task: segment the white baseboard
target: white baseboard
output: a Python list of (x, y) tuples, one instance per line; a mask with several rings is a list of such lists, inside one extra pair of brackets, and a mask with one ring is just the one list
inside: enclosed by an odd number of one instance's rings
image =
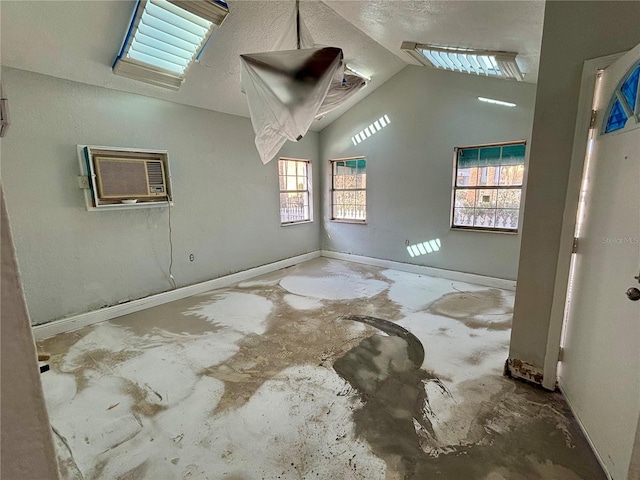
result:
[(38, 341), (63, 333), (67, 332), (149, 308), (209, 291), (214, 289), (226, 287), (242, 281), (310, 260), (321, 256), (413, 273), (420, 274), (491, 287), (511, 290), (515, 290), (515, 281), (500, 279), (478, 275), (398, 262), (336, 252), (324, 250), (318, 250), (222, 277), (185, 287), (180, 288), (97, 310), (75, 315), (32, 327), (34, 338)]
[(127, 302), (109, 307), (60, 319), (33, 327), (33, 333), (36, 341), (46, 339), (58, 334), (67, 332), (149, 308), (209, 291), (214, 289), (226, 287), (239, 282), (313, 259), (321, 256), (321, 252), (317, 250), (309, 253), (296, 256), (204, 282), (153, 295), (140, 299)]
[(349, 254), (326, 250), (322, 250), (321, 253), (323, 257), (333, 258), (358, 263), (423, 275), (447, 279), (496, 288), (515, 291), (516, 287), (516, 282), (512, 280), (508, 280), (468, 273), (454, 271), (387, 260), (378, 259), (371, 257)]
[(561, 384), (559, 384), (558, 387), (565, 399), (585, 438), (607, 477), (608, 480), (612, 480), (612, 477), (606, 466), (603, 461), (601, 456), (598, 451), (591, 439), (581, 420), (579, 416), (575, 410), (572, 402), (570, 398), (566, 393)]

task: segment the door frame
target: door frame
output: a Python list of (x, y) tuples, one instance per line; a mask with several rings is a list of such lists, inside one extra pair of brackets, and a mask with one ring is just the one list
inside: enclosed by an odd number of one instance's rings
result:
[[(576, 123), (566, 195), (552, 302), (544, 365), (543, 386), (548, 389), (562, 388), (558, 381), (558, 370), (562, 357), (562, 346), (564, 327), (567, 310), (567, 295), (569, 287), (575, 236), (583, 176), (588, 158), (588, 150), (592, 119), (592, 110), (595, 102), (596, 86), (599, 71), (604, 69), (628, 52), (622, 52), (585, 61), (583, 67), (576, 118)], [(640, 418), (639, 420), (631, 460), (629, 475), (636, 474), (640, 469)], [(611, 477), (579, 419), (575, 417), (582, 431), (609, 479)], [(597, 116), (605, 115), (606, 111), (598, 111)], [(600, 119), (596, 119), (596, 128)]]
[(581, 187), (588, 148), (591, 118), (591, 113), (594, 101), (595, 90), (598, 71), (604, 69), (627, 52), (619, 53), (585, 61), (583, 67), (570, 167), (560, 240), (549, 326), (544, 364), (543, 387), (552, 390), (556, 388), (558, 377), (558, 364), (561, 359), (561, 346), (570, 273), (573, 247), (579, 204)]

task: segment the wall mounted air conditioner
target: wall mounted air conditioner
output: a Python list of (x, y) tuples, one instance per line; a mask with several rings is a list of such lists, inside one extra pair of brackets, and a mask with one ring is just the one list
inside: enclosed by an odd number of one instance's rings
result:
[(128, 208), (138, 208), (167, 206), (172, 200), (167, 151), (77, 145), (81, 171), (79, 186), (85, 190), (85, 198), (88, 210)]

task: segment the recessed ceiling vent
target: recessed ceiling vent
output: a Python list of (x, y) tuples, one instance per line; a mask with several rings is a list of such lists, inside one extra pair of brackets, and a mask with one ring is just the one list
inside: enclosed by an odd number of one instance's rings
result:
[(401, 49), (414, 59), (424, 65), (440, 69), (499, 78), (515, 79), (522, 82), (524, 75), (520, 70), (516, 61), (517, 53), (511, 52), (491, 51), (423, 44), (418, 44), (410, 42), (402, 42)]
[(137, 6), (122, 48), (113, 66), (114, 73), (137, 80), (163, 87), (178, 90), (184, 81), (187, 71), (200, 54), (214, 29), (222, 23), (228, 13), (226, 2), (210, 0), (140, 0)]

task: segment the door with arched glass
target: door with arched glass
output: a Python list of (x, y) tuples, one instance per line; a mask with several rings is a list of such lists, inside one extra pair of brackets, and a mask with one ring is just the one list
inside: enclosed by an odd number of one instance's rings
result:
[(640, 414), (640, 301), (634, 301), (633, 289), (640, 288), (640, 44), (599, 73), (595, 97), (596, 121), (591, 131), (582, 187), (582, 200), (576, 233), (577, 247), (573, 261), (566, 317), (566, 329), (563, 358), (560, 367), (560, 384), (605, 466), (614, 480), (639, 479), (635, 464), (640, 456), (640, 446), (636, 440)]

